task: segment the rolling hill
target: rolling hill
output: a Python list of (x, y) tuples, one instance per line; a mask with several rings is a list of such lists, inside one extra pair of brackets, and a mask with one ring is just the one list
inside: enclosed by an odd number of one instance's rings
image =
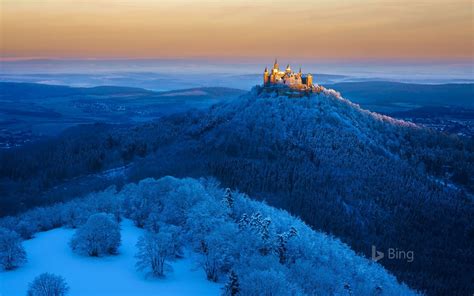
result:
[(474, 84), (470, 83), (462, 84), (416, 84), (382, 81), (366, 81), (364, 82), (346, 82), (331, 84), (326, 86), (339, 90), (344, 97), (360, 104), (368, 109), (376, 111), (402, 111), (424, 106), (459, 106), (467, 108), (474, 108)]

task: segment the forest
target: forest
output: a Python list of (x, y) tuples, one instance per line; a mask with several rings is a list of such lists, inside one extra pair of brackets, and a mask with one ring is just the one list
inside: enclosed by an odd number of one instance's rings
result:
[[(145, 179), (136, 184), (128, 184), (119, 191), (114, 187), (72, 201), (34, 209), (17, 216), (0, 219), (0, 230), (4, 232), (12, 231), (21, 235), (23, 239), (34, 239), (35, 233), (61, 227), (77, 229), (70, 243), (72, 250), (84, 256), (104, 257), (116, 254), (120, 239), (120, 229), (116, 222), (123, 218), (132, 219), (137, 226), (146, 229), (145, 233), (137, 242), (137, 270), (145, 270), (151, 277), (166, 277), (172, 270), (165, 268), (168, 262), (182, 258), (184, 249), (189, 249), (198, 254), (196, 258), (198, 266), (204, 270), (207, 280), (224, 283), (221, 295), (313, 295), (329, 293), (343, 295), (417, 295), (414, 291), (399, 283), (394, 276), (387, 273), (380, 265), (357, 255), (346, 245), (326, 234), (314, 231), (303, 222), (284, 211), (275, 209), (263, 203), (254, 201), (244, 194), (227, 189), (223, 190), (215, 179), (180, 179), (165, 177), (159, 180)], [(49, 287), (53, 282), (66, 292), (69, 288), (60, 275), (44, 274), (34, 281), (30, 290), (36, 289), (37, 281), (45, 280), (44, 286)], [(14, 257), (4, 258), (4, 252), (0, 252), (2, 262), (10, 261), (17, 264), (9, 269), (22, 268), (29, 255), (17, 250)], [(2, 240), (0, 244), (0, 250), (19, 244), (14, 240)], [(63, 292), (55, 295), (67, 295)]]

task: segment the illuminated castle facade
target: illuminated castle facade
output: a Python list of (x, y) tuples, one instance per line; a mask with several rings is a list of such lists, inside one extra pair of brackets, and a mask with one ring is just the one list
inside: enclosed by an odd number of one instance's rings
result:
[(276, 85), (285, 85), (292, 89), (304, 91), (317, 91), (318, 88), (313, 85), (313, 77), (311, 74), (303, 75), (300, 68), (299, 72), (295, 73), (292, 70), (289, 64), (284, 71), (280, 71), (278, 62), (275, 60), (273, 67), (269, 72), (267, 67), (265, 69), (263, 77), (264, 86), (269, 87)]

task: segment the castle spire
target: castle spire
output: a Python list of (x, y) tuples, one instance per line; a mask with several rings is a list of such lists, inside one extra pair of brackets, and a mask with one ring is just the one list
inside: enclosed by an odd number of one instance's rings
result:
[(273, 69), (279, 69), (279, 67), (278, 62), (276, 57), (275, 60), (274, 64)]

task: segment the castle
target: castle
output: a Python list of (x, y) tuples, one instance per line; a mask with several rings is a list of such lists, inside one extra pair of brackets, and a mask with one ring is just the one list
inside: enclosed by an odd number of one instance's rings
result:
[(293, 72), (289, 64), (287, 66), (285, 71), (280, 71), (278, 62), (276, 58), (271, 72), (269, 72), (266, 66), (263, 77), (263, 82), (264, 87), (269, 87), (281, 85), (284, 85), (294, 90), (304, 91), (309, 92), (319, 92), (319, 87), (314, 85), (313, 84), (313, 77), (311, 74), (303, 75), (300, 67), (300, 69), (298, 73)]

